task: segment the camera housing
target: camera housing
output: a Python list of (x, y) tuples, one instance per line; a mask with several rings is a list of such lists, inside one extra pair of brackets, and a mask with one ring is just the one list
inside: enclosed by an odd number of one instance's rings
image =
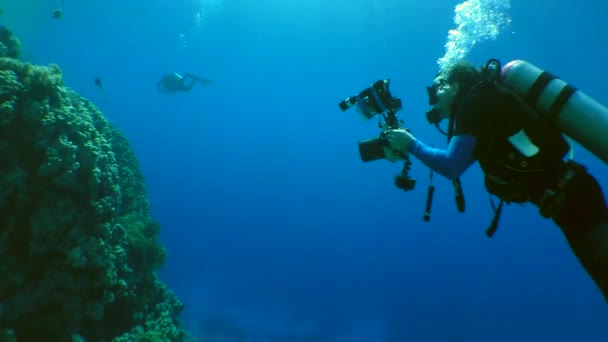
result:
[[(377, 116), (381, 116), (379, 127), (383, 130), (378, 137), (362, 140), (358, 144), (360, 157), (363, 162), (367, 162), (375, 160), (387, 158), (386, 154), (389, 144), (386, 135), (387, 130), (402, 128), (403, 122), (397, 118), (397, 112), (402, 109), (402, 102), (400, 98), (392, 96), (390, 92), (390, 79), (382, 79), (375, 82), (369, 87), (354, 95), (348, 97), (339, 103), (339, 106), (343, 112), (356, 105), (357, 111), (365, 120), (369, 120)], [(395, 184), (398, 188), (408, 191), (414, 188), (416, 181), (408, 175), (411, 163), (408, 155), (397, 151), (393, 151), (399, 158), (404, 160), (404, 166), (401, 174), (395, 177)]]
[(378, 115), (389, 111), (396, 112), (402, 109), (402, 104), (401, 99), (392, 96), (389, 89), (390, 85), (390, 79), (383, 79), (375, 82), (369, 87), (356, 94), (349, 97), (339, 103), (340, 108), (345, 111), (354, 105), (357, 105), (357, 111), (367, 120), (368, 120)]
[(379, 137), (362, 140), (358, 142), (359, 152), (360, 156), (363, 162), (367, 162), (379, 159), (385, 158), (384, 148), (388, 146), (388, 141), (384, 137), (382, 133)]
[(356, 94), (349, 97), (339, 103), (340, 107), (344, 112), (356, 104), (357, 110), (365, 120), (369, 120), (378, 115), (383, 115), (386, 122), (384, 125), (380, 125), (383, 130), (379, 137), (359, 141), (359, 148), (360, 156), (363, 162), (367, 162), (379, 159), (385, 158), (384, 148), (389, 146), (384, 134), (385, 130), (399, 128), (399, 122), (396, 116), (396, 112), (402, 109), (402, 104), (401, 99), (392, 96), (390, 92), (390, 79), (383, 79), (375, 82), (369, 87)]

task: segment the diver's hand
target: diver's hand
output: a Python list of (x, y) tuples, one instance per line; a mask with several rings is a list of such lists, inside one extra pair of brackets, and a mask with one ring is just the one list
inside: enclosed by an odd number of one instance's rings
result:
[(392, 129), (394, 130), (389, 130), (385, 132), (386, 138), (391, 148), (397, 151), (403, 152), (407, 152), (409, 146), (411, 142), (416, 138), (405, 129)]

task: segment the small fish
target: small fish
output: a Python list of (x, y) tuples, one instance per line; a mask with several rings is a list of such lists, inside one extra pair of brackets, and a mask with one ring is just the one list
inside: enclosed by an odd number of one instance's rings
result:
[(53, 18), (57, 19), (61, 18), (62, 14), (62, 10), (59, 8), (52, 10), (52, 14)]
[(94, 81), (95, 84), (98, 88), (103, 89), (102, 81), (98, 78), (95, 78)]

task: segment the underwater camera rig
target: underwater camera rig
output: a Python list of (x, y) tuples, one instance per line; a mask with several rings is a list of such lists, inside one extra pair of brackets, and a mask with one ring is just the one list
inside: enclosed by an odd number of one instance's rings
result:
[(339, 103), (340, 110), (345, 111), (355, 105), (358, 112), (366, 121), (380, 115), (379, 127), (382, 131), (378, 137), (359, 141), (358, 145), (361, 159), (364, 162), (387, 158), (386, 153), (391, 153), (398, 158), (404, 160), (404, 165), (400, 174), (396, 176), (394, 180), (397, 187), (405, 191), (412, 190), (415, 186), (416, 180), (408, 175), (411, 166), (411, 162), (409, 156), (401, 152), (390, 149), (386, 136), (387, 130), (403, 128), (403, 121), (398, 118), (397, 112), (402, 109), (402, 104), (401, 99), (392, 96), (389, 89), (390, 83), (390, 79), (383, 79), (375, 82), (369, 87), (354, 95), (348, 97)]

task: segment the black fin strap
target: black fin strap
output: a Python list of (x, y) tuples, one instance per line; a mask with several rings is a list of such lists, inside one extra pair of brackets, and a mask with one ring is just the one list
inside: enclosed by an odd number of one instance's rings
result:
[(490, 226), (486, 231), (486, 234), (488, 237), (492, 237), (498, 228), (498, 224), (501, 214), (504, 201), (502, 199), (499, 204), (497, 209), (496, 209), (494, 217)]

